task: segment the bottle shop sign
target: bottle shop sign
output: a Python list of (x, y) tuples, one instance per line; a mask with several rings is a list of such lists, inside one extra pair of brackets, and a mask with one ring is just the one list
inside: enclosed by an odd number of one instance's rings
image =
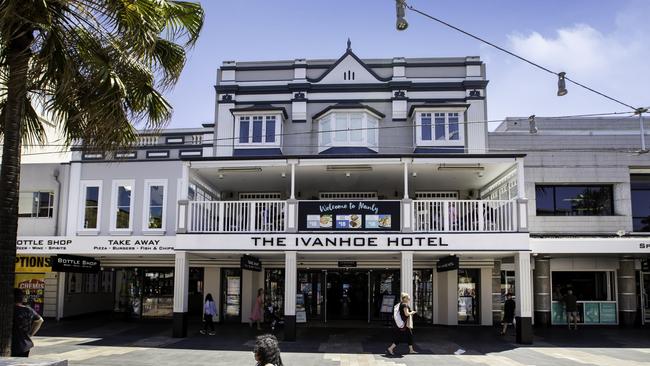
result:
[(96, 273), (100, 271), (100, 262), (94, 258), (61, 254), (53, 257), (52, 260), (52, 270), (60, 272), (90, 273)]

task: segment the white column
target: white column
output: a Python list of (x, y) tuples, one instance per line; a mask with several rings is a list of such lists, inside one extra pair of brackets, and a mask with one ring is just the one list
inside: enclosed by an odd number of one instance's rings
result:
[(291, 184), (290, 199), (295, 199), (295, 163), (290, 163), (291, 171)]
[(522, 158), (516, 158), (517, 170), (517, 182), (518, 198), (526, 198), (525, 185), (524, 163), (524, 159)]
[(481, 325), (488, 326), (493, 325), (492, 300), (492, 267), (486, 268), (480, 268), (480, 303)]
[(408, 162), (406, 161), (403, 162), (404, 186), (404, 190), (403, 199), (407, 199), (409, 198), (408, 191)]
[(173, 310), (173, 337), (187, 337), (187, 322), (188, 300), (189, 262), (188, 253), (184, 251), (177, 251), (175, 254), (174, 289)]
[(532, 316), (532, 293), (533, 295), (532, 287), (531, 264), (530, 252), (519, 251), (515, 255), (515, 278), (516, 316), (531, 318)]
[(403, 251), (401, 254), (401, 271), (400, 275), (401, 285), (401, 291), (407, 293), (413, 298), (413, 251)]
[[(70, 236), (76, 235), (78, 227), (77, 226), (80, 220), (79, 217), (79, 209), (81, 208), (80, 197), (81, 163), (71, 163), (70, 167), (68, 195), (67, 215), (65, 235)], [(101, 229), (101, 223), (98, 221), (98, 229)], [(64, 210), (60, 210), (60, 214), (64, 214)], [(59, 200), (62, 205), (64, 200)]]
[(294, 251), (287, 251), (285, 254), (285, 281), (284, 304), (285, 326), (285, 340), (290, 341), (295, 340), (296, 328), (295, 330), (296, 298), (297, 274), (297, 266), (296, 259), (298, 254)]
[(184, 251), (177, 251), (175, 254), (174, 289), (173, 312), (176, 313), (186, 313), (188, 309), (188, 291), (189, 269), (188, 253)]

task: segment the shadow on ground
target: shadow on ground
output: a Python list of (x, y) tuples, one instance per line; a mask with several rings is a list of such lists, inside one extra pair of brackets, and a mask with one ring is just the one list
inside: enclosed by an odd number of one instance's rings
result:
[[(252, 351), (255, 337), (270, 330), (260, 332), (246, 325), (217, 324), (215, 337), (199, 334), (200, 323), (191, 323), (187, 338), (171, 338), (171, 321), (126, 321), (106, 315), (66, 320), (58, 322), (48, 321), (39, 333), (39, 336), (80, 338), (80, 344), (99, 346), (140, 347), (178, 349)], [(333, 327), (310, 327), (306, 325), (298, 328), (296, 342), (281, 342), (282, 352), (329, 353), (363, 353), (382, 354), (391, 342), (393, 330), (389, 327), (375, 326), (371, 328)], [(469, 355), (479, 355), (510, 350), (522, 346), (515, 343), (514, 331), (503, 337), (499, 336), (497, 328), (464, 326), (452, 327), (437, 326), (433, 327), (419, 327), (414, 330), (416, 347), (422, 354), (452, 354), (461, 348)], [(572, 332), (563, 327), (535, 329), (535, 347), (609, 348), (650, 348), (649, 328), (623, 328), (615, 326), (585, 326)], [(277, 339), (283, 340), (282, 330), (276, 333)], [(406, 346), (401, 344), (401, 350), (405, 351)]]

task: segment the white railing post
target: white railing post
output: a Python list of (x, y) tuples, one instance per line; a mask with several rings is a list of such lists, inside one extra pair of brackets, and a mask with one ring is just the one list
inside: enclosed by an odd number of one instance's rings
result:
[(257, 205), (256, 206), (256, 201), (250, 201), (252, 202), (247, 202), (248, 206), (249, 220), (248, 232), (255, 232), (256, 230), (256, 213), (255, 213)]
[(485, 225), (484, 218), (485, 206), (486, 202), (484, 201), (478, 201), (478, 226), (477, 231), (482, 232), (486, 231), (484, 225)]
[(218, 201), (217, 204), (217, 231), (219, 232), (223, 232), (224, 230), (224, 205), (222, 201)]
[(443, 204), (443, 231), (448, 232), (450, 231), (450, 208), (449, 201), (444, 201)]

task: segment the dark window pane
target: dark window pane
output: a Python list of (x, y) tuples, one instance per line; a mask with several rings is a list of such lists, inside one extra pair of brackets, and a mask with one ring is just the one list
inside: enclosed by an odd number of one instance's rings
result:
[(633, 231), (636, 232), (650, 232), (650, 216), (646, 216), (648, 217), (635, 217), (633, 220)]
[(119, 186), (118, 189), (118, 203), (117, 203), (119, 207), (126, 207), (130, 206), (131, 200), (131, 187), (129, 186)]
[(536, 186), (536, 209), (537, 215), (541, 216), (546, 215), (554, 215), (554, 188), (551, 186)]
[(239, 142), (242, 143), (248, 143), (249, 141), (249, 120), (247, 119), (242, 118), (240, 121)]
[(650, 190), (650, 175), (631, 175), (631, 187), (633, 190), (636, 189), (645, 189)]
[(158, 229), (162, 228), (162, 207), (150, 207), (149, 220), (148, 228), (151, 229)]
[(650, 216), (650, 190), (632, 190), (631, 194), (632, 204), (632, 210), (633, 216), (637, 217), (646, 216)]
[(126, 207), (122, 208), (118, 208), (117, 212), (116, 223), (116, 228), (119, 229), (128, 229), (130, 224), (129, 220), (130, 216), (130, 209), (129, 207)]
[(263, 122), (261, 117), (253, 117), (253, 125), (252, 142), (255, 143), (261, 143), (262, 141), (262, 136)]
[(163, 206), (164, 187), (165, 186), (151, 186), (150, 189), (150, 206)]
[(605, 215), (612, 215), (612, 206), (611, 187), (606, 187), (588, 186), (584, 187), (566, 186), (557, 186), (555, 189), (555, 194), (556, 212), (568, 215), (584, 216)]
[(421, 130), (422, 140), (425, 141), (430, 141), (432, 138), (431, 119), (431, 115), (429, 114), (423, 114), (421, 118)]
[(85, 209), (84, 224), (84, 228), (87, 229), (96, 229), (97, 227), (97, 211), (98, 211), (97, 207), (86, 207)]
[(86, 187), (86, 206), (97, 206), (98, 201), (99, 187)]
[(266, 122), (266, 131), (265, 135), (266, 141), (267, 143), (271, 143), (275, 142), (275, 132), (276, 124), (275, 117), (267, 117)]

